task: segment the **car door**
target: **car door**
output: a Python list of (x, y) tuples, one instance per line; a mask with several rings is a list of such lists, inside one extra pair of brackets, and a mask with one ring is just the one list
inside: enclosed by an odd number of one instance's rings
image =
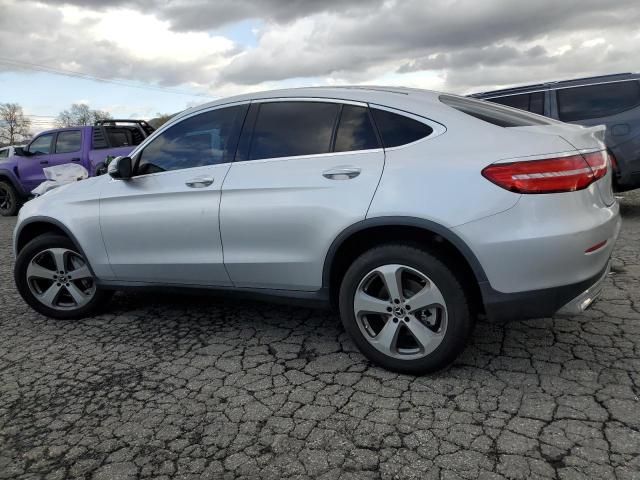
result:
[(48, 164), (47, 166), (55, 166), (70, 163), (76, 163), (81, 164), (82, 158), (82, 130), (78, 129), (71, 130), (64, 130), (57, 133), (53, 149), (49, 157)]
[(229, 285), (230, 281), (223, 264), (219, 225), (220, 188), (234, 154), (242, 122), (248, 106), (244, 104), (212, 109), (186, 117), (160, 131), (141, 146), (134, 155), (134, 176), (128, 180), (109, 180), (102, 189), (100, 203), (100, 220), (104, 242), (114, 275), (119, 281), (161, 284), (214, 285)]
[(314, 291), (321, 287), (324, 258), (333, 240), (345, 228), (364, 219), (383, 170), (384, 154), (366, 104), (344, 104), (334, 100), (292, 99), (254, 102), (247, 116), (236, 158), (224, 182), (221, 203), (221, 230), (226, 268), (235, 286), (242, 287), (285, 289)]
[(49, 166), (49, 162), (53, 145), (54, 133), (46, 133), (36, 137), (25, 149), (26, 155), (18, 157), (18, 170), (21, 182), (25, 188), (25, 190), (30, 192), (46, 179), (44, 175), (43, 168)]

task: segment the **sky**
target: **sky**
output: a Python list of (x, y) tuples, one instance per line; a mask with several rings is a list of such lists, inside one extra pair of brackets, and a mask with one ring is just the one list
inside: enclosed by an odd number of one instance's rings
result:
[(54, 116), (74, 103), (86, 103), (92, 108), (109, 111), (116, 118), (151, 118), (160, 113), (173, 113), (214, 99), (241, 93), (287, 87), (354, 84), (399, 85), (465, 94), (507, 86), (640, 70), (640, 3), (636, 0), (535, 0), (223, 0), (51, 0), (44, 2), (25, 0), (0, 0), (0, 103), (18, 102), (32, 119), (34, 132), (50, 126)]

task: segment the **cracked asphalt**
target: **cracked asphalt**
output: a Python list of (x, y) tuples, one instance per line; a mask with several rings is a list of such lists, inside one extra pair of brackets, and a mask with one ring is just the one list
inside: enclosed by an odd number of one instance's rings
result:
[(39, 479), (218, 478), (419, 479), (582, 479), (640, 479), (640, 192), (622, 198), (623, 229), (614, 254), (614, 274), (607, 281), (601, 299), (582, 316), (513, 322), (502, 326), (478, 322), (471, 344), (452, 368), (434, 375), (415, 377), (390, 373), (368, 363), (346, 336), (336, 315), (326, 312), (225, 299), (133, 294), (118, 294), (106, 314), (80, 321), (53, 321), (33, 312), (20, 299), (13, 285), (10, 239), (15, 220), (0, 217), (0, 478)]

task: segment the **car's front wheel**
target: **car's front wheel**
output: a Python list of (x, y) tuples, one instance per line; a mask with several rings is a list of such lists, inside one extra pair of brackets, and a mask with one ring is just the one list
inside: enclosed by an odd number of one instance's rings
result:
[(391, 370), (417, 374), (438, 370), (450, 364), (463, 349), (472, 327), (472, 318), (464, 290), (454, 273), (439, 259), (426, 251), (407, 245), (386, 245), (371, 249), (355, 260), (346, 273), (341, 286), (339, 302), (341, 318), (346, 329), (362, 352), (371, 360)]
[(49, 317), (59, 319), (75, 319), (84, 317), (96, 312), (109, 298), (111, 292), (101, 290), (96, 283), (87, 261), (71, 241), (67, 237), (51, 234), (47, 234), (38, 237), (28, 243), (17, 256), (14, 274), (17, 289), (25, 301), (35, 310)]

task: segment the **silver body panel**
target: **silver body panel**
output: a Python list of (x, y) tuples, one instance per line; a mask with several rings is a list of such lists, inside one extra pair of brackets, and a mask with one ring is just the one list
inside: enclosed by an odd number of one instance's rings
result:
[[(440, 103), (437, 93), (405, 89), (368, 88), (302, 89), (247, 95), (208, 104), (179, 114), (134, 150), (133, 156), (166, 129), (192, 114), (240, 102), (297, 98), (364, 103), (402, 112), (434, 127), (434, 135), (398, 148), (237, 162), (147, 175), (121, 182), (102, 176), (58, 189), (24, 205), (16, 229), (36, 218), (52, 218), (72, 232), (99, 279), (128, 282), (259, 288), (314, 292), (323, 287), (323, 267), (332, 242), (346, 229), (363, 220), (410, 216), (437, 224), (459, 237), (476, 257), (492, 288), (500, 292), (520, 292), (581, 282), (605, 268), (620, 227), (619, 209), (611, 193), (610, 174), (580, 192), (540, 195), (519, 195), (500, 188), (481, 176), (480, 170), (491, 163), (604, 148), (596, 130), (558, 123), (548, 127), (502, 128), (479, 120)], [(203, 176), (215, 178), (213, 184), (193, 189), (185, 183)], [(335, 169), (357, 170), (359, 175), (327, 178), (324, 174)], [(589, 255), (584, 250), (605, 239), (607, 246)]]

